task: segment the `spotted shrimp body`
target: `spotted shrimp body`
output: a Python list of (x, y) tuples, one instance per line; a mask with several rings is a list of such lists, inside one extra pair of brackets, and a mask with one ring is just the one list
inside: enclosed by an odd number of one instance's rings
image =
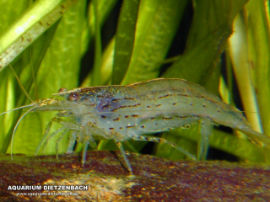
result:
[[(84, 162), (86, 157), (86, 152), (89, 142), (93, 142), (96, 137), (104, 139), (112, 139), (117, 143), (124, 159), (124, 163), (132, 174), (132, 169), (122, 147), (121, 143), (131, 139), (137, 141), (166, 142), (186, 155), (194, 160), (194, 156), (165, 139), (153, 136), (145, 136), (145, 134), (167, 131), (176, 128), (198, 121), (207, 125), (218, 124), (224, 125), (242, 131), (252, 138), (259, 139), (264, 136), (251, 128), (241, 112), (231, 106), (224, 103), (216, 96), (209, 93), (202, 87), (198, 85), (182, 79), (163, 79), (161, 78), (123, 86), (119, 85), (95, 87), (84, 88), (80, 88), (68, 91), (63, 89), (59, 93), (55, 94), (56, 98), (45, 100), (35, 104), (32, 111), (47, 110), (54, 110), (59, 111), (58, 117), (63, 128), (70, 130), (77, 140), (85, 143), (83, 154), (82, 162)], [(203, 137), (207, 137), (209, 131), (202, 127), (201, 132)], [(205, 153), (206, 146), (202, 146), (201, 152)]]
[[(156, 79), (145, 82), (141, 82), (125, 86), (116, 86), (83, 88), (79, 88), (74, 90), (63, 92), (57, 94), (66, 98), (66, 101), (60, 104), (65, 108), (71, 108), (67, 111), (84, 127), (90, 123), (105, 132), (104, 138), (108, 138), (116, 139), (120, 141), (124, 141), (131, 138), (135, 138), (140, 135), (148, 133), (154, 133), (169, 130), (202, 119), (207, 119), (216, 124), (224, 125), (244, 132), (248, 134), (259, 135), (249, 125), (245, 118), (242, 116), (241, 112), (231, 106), (224, 103), (217, 97), (207, 92), (200, 86), (181, 79)], [(117, 138), (113, 135), (118, 134)]]

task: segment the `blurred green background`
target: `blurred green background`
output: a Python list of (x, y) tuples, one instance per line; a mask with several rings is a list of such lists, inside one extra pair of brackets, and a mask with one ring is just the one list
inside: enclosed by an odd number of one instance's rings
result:
[[(270, 137), (270, 66), (269, 1), (265, 0), (165, 0), (91, 0), (41, 0), (37, 1), (25, 0), (0, 0), (0, 113), (42, 98), (49, 98), (61, 88), (73, 89), (72, 88), (96, 85), (127, 84), (159, 77), (183, 78), (204, 86), (208, 91), (221, 96), (224, 102), (234, 105), (244, 111), (247, 118), (254, 129)], [(210, 139), (209, 159), (224, 159), (260, 163), (270, 163), (269, 151), (249, 142), (243, 134), (223, 127), (215, 127)], [(22, 120), (14, 137), (12, 152), (33, 155), (43, 136), (47, 124), (57, 114), (52, 112), (34, 112), (29, 114)], [(159, 135), (195, 154), (198, 140), (200, 136), (197, 124), (193, 124), (190, 129), (181, 128)], [(12, 130), (25, 109), (0, 116), (0, 153), (10, 153)], [(175, 160), (187, 158), (167, 145), (157, 145), (131, 142), (125, 145), (127, 150), (153, 154)], [(56, 154), (56, 141), (59, 146), (58, 150), (61, 154), (67, 149), (68, 135), (59, 142), (59, 136), (51, 138), (39, 154)], [(114, 145), (107, 141), (101, 141), (97, 149), (117, 149)], [(51, 131), (57, 130), (58, 125), (54, 124)]]

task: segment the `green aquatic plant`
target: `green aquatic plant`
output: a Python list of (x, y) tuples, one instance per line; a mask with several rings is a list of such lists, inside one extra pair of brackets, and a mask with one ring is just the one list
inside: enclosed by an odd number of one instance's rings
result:
[[(34, 1), (26, 0), (18, 2), (12, 1), (0, 1), (0, 16), (1, 22), (0, 29), (0, 92), (1, 96), (0, 105), (0, 112), (2, 112), (31, 103), (26, 94), (33, 100), (49, 98), (61, 88), (71, 89), (81, 86), (121, 84), (127, 84), (159, 77), (176, 78), (181, 78), (198, 83), (214, 94), (220, 94), (224, 101), (233, 105), (236, 97), (240, 97), (244, 113), (254, 129), (263, 132), (265, 136), (270, 136), (269, 112), (270, 86), (268, 82), (270, 62), (269, 23), (269, 6), (266, 1), (246, 0), (185, 1), (171, 0), (166, 1), (158, 0), (125, 0), (121, 2), (116, 0), (94, 0), (89, 3), (85, 0), (46, 0)], [(210, 146), (234, 155), (242, 160), (253, 162), (269, 162), (267, 155), (268, 150), (251, 143), (240, 134), (232, 135), (231, 131), (227, 132), (215, 127), (209, 141)], [(27, 115), (17, 129), (14, 139), (13, 153), (21, 153), (33, 155), (44, 134), (49, 121), (56, 115), (51, 112), (35, 112)], [(185, 128), (180, 128), (162, 135), (167, 139), (192, 153), (196, 153), (197, 144), (200, 140), (199, 124), (192, 124), (189, 129)], [(11, 137), (15, 124), (24, 111), (17, 111), (0, 116), (0, 151), (5, 154), (10, 152)], [(49, 140), (42, 150), (42, 154), (56, 154), (56, 141), (59, 153), (65, 152), (69, 141), (68, 136), (59, 142), (59, 137), (55, 136)], [(171, 159), (179, 159), (186, 157), (166, 145), (158, 144), (151, 153)], [(124, 147), (133, 151), (140, 152), (145, 144), (130, 142)], [(111, 142), (100, 141), (97, 149), (112, 149), (116, 148)], [(57, 130), (58, 124), (53, 124), (51, 131)], [(239, 94), (234, 91), (236, 81)], [(226, 76), (222, 73), (222, 69), (226, 70)], [(77, 145), (77, 150), (81, 150), (81, 145)], [(115, 24), (113, 28), (108, 25)]]

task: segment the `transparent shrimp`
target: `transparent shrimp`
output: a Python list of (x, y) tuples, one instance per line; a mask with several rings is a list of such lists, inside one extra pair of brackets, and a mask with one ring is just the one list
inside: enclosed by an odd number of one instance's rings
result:
[[(181, 79), (163, 79), (161, 78), (123, 86), (119, 85), (95, 87), (73, 89), (69, 91), (63, 90), (56, 94), (56, 98), (48, 99), (25, 106), (31, 108), (21, 116), (16, 125), (13, 132), (13, 137), (20, 122), (27, 114), (33, 111), (46, 111), (48, 110), (59, 111), (58, 115), (49, 125), (46, 130), (44, 138), (37, 150), (50, 138), (58, 133), (69, 130), (72, 138), (71, 138), (67, 152), (71, 152), (72, 146), (76, 140), (84, 144), (82, 159), (82, 165), (85, 161), (87, 148), (89, 144), (95, 144), (95, 139), (98, 138), (114, 140), (122, 155), (125, 167), (132, 173), (132, 168), (121, 143), (131, 139), (137, 141), (163, 142), (168, 144), (186, 155), (189, 159), (196, 159), (196, 157), (188, 152), (163, 138), (144, 135), (167, 131), (176, 128), (195, 122), (200, 122), (201, 128), (201, 139), (199, 145), (197, 158), (202, 159), (206, 157), (208, 145), (208, 138), (211, 133), (211, 127), (215, 124), (221, 124), (242, 131), (251, 139), (261, 144), (269, 144), (269, 139), (251, 128), (241, 112), (231, 106), (224, 103), (217, 97), (207, 92), (200, 86)], [(53, 121), (60, 123), (62, 127), (49, 135), (50, 127)]]

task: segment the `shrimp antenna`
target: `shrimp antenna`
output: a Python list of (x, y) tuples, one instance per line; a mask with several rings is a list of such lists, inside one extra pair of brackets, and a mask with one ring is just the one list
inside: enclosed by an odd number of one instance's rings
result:
[[(13, 142), (16, 131), (20, 123), (25, 116), (34, 110), (40, 107), (41, 106), (37, 106), (35, 107), (34, 107), (30, 109), (29, 109), (20, 117), (15, 126), (12, 133), (11, 140), (11, 159), (13, 159)], [(30, 105), (30, 106), (34, 106), (32, 105), (34, 104)], [(27, 106), (29, 106), (28, 104)]]
[(35, 105), (35, 103), (31, 103), (33, 104), (26, 105), (12, 109), (9, 110), (4, 112), (0, 113), (0, 116), (11, 112), (19, 110), (25, 108), (31, 107)]

